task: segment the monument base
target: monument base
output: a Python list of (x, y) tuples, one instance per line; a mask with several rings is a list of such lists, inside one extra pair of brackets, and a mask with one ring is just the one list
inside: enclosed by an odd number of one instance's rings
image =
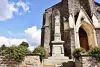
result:
[(70, 61), (69, 60), (69, 58), (64, 56), (56, 56), (54, 57), (53, 55), (52, 57), (48, 57), (48, 59), (44, 59), (43, 61), (43, 65), (46, 65), (43, 67), (47, 66), (47, 67), (51, 66), (54, 67), (54, 66), (62, 63)]
[(56, 39), (53, 41), (52, 42), (53, 47), (52, 48), (52, 56), (50, 57), (47, 58), (49, 59), (44, 59), (43, 62), (43, 67), (55, 67), (55, 65), (57, 65), (61, 64), (65, 62), (68, 62), (69, 60), (69, 58), (64, 56), (64, 46), (63, 48), (64, 41), (62, 41), (60, 37), (60, 40), (58, 36), (57, 41)]
[(52, 52), (52, 56), (55, 57), (55, 56), (58, 57), (56, 56), (64, 57), (64, 50), (63, 45), (64, 41), (52, 41), (53, 47)]

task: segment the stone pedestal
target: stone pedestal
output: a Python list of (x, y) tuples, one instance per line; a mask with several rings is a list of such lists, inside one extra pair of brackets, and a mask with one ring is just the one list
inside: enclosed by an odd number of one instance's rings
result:
[(64, 56), (64, 50), (63, 45), (64, 41), (52, 41), (53, 46), (52, 55), (53, 57), (60, 56)]
[[(43, 61), (43, 65), (45, 65), (48, 67), (50, 66), (54, 67), (55, 65), (60, 64), (64, 62), (68, 62), (69, 60), (69, 58), (64, 56), (64, 50), (63, 45), (64, 41), (52, 41), (53, 46), (52, 55), (51, 57), (48, 57), (48, 59), (44, 59)], [(44, 66), (44, 67), (45, 67), (46, 66)]]

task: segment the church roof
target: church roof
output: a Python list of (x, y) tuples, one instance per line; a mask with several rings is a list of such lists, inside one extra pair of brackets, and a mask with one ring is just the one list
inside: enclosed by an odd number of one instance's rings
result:
[(100, 6), (100, 3), (96, 2), (94, 3), (98, 6)]
[(61, 2), (58, 3), (50, 7), (45, 10), (46, 11), (51, 8), (53, 8), (59, 5), (61, 5)]
[(97, 12), (100, 16), (100, 3), (96, 2), (95, 3)]
[[(62, 2), (60, 2), (46, 9), (45, 11), (47, 11), (51, 8), (56, 8), (62, 10), (63, 10), (62, 7)], [(94, 2), (96, 7), (97, 15), (100, 16), (100, 3), (96, 2)], [(65, 13), (64, 14), (65, 16)]]

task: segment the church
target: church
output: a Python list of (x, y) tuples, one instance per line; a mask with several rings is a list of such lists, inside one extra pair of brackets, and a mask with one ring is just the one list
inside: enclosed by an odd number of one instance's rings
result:
[(45, 12), (43, 16), (43, 22), (41, 30), (42, 30), (41, 39), (41, 45), (45, 47), (46, 51), (48, 51), (49, 55), (52, 56), (56, 54), (57, 55), (61, 54), (62, 55), (66, 56), (70, 58), (72, 57), (72, 53), (75, 48), (79, 48), (81, 47), (85, 49), (87, 51), (91, 48), (96, 46), (100, 46), (100, 4), (96, 2), (93, 1), (95, 0), (62, 0), (62, 1), (56, 4), (45, 10)]

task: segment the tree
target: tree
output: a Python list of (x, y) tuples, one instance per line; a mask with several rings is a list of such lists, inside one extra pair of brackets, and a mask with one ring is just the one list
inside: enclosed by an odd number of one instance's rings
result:
[(4, 43), (0, 48), (0, 50), (3, 50), (7, 48)]
[(28, 47), (20, 46), (11, 46), (7, 48), (3, 51), (3, 53), (6, 59), (13, 61), (18, 61), (18, 62), (23, 60), (25, 55), (28, 54), (32, 53), (26, 48)]
[(3, 55), (3, 51), (7, 48), (4, 43), (0, 48), (0, 55)]
[(29, 46), (30, 45), (26, 42), (23, 42), (19, 45), (22, 46), (23, 46), (28, 48)]

